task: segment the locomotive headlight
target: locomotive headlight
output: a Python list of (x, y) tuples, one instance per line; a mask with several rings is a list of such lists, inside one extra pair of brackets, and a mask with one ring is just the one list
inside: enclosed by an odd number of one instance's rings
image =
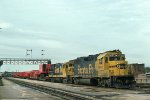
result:
[(117, 65), (117, 68), (120, 68), (120, 65)]
[(116, 67), (120, 69), (125, 69), (126, 68), (126, 64), (118, 64)]
[(126, 67), (126, 65), (124, 64), (120, 64), (120, 68), (123, 69), (127, 68)]

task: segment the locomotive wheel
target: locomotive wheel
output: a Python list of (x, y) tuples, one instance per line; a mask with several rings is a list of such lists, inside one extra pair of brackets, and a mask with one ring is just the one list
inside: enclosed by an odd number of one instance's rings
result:
[(67, 80), (65, 79), (63, 79), (63, 83), (66, 84), (67, 82)]
[(59, 80), (60, 83), (63, 83), (63, 79), (61, 77)]
[(42, 74), (39, 76), (39, 80), (44, 80), (44, 74)]
[(116, 82), (115, 87), (115, 88), (119, 89), (120, 88), (120, 84), (117, 84)]
[(99, 81), (98, 86), (101, 87), (102, 87), (102, 85)]
[(74, 80), (74, 84), (79, 84), (79, 81), (76, 77)]
[(56, 81), (52, 78), (51, 77), (51, 82), (55, 82)]

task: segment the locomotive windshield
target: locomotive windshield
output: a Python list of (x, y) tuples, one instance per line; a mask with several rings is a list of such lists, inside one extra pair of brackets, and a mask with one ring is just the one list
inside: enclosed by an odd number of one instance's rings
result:
[(118, 55), (110, 55), (109, 60), (112, 61), (117, 61), (122, 60), (119, 58), (122, 58)]

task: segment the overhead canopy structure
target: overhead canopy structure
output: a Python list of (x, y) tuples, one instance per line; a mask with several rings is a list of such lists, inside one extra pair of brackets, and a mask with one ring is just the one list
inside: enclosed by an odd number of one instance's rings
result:
[(0, 66), (4, 65), (2, 64), (11, 65), (27, 65), (40, 64), (51, 64), (51, 60), (49, 59), (38, 59), (24, 58), (0, 58)]

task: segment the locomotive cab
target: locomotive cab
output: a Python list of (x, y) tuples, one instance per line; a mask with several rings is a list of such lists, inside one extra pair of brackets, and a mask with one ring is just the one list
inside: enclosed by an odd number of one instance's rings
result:
[(115, 54), (111, 54), (109, 57), (109, 68), (110, 76), (121, 76), (128, 75), (127, 62), (126, 60), (125, 62), (125, 56), (123, 55)]
[(135, 82), (133, 82), (134, 78), (133, 76), (129, 74), (127, 66), (127, 61), (125, 61), (125, 56), (122, 52), (118, 50), (113, 50), (115, 51), (108, 51), (104, 53), (99, 55), (97, 58), (98, 58), (97, 62), (97, 66), (98, 76), (100, 77), (104, 77), (99, 79), (99, 85), (104, 86), (114, 87), (119, 88), (130, 87), (130, 85)]
[(64, 78), (63, 83), (73, 83), (74, 67), (74, 60), (70, 60), (70, 61), (63, 64), (63, 73), (66, 73), (64, 74), (65, 80)]

